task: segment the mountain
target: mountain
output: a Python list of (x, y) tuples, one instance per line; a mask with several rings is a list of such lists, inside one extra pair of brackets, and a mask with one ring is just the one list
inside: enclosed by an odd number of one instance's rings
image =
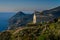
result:
[(55, 18), (56, 17), (59, 17), (60, 15), (60, 6), (57, 7), (49, 10), (42, 11), (44, 12), (42, 13), (49, 14), (53, 14)]
[[(14, 16), (9, 19), (9, 25), (8, 29), (15, 29), (19, 27), (27, 25), (30, 21), (31, 23), (33, 19), (33, 14), (26, 14), (20, 11), (19, 12), (14, 15)], [(41, 21), (44, 22), (53, 21), (55, 18), (60, 17), (60, 6), (49, 10), (46, 10), (42, 12), (36, 12), (37, 19), (37, 23), (40, 23)]]
[(7, 29), (13, 29), (17, 27), (26, 25), (26, 24), (32, 20), (32, 16), (34, 15), (30, 14), (26, 14), (20, 11), (21, 12), (16, 13), (14, 16), (9, 19), (9, 28)]

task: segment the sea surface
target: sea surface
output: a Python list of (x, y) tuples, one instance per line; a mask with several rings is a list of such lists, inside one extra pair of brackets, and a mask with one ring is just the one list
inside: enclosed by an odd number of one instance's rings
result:
[(11, 12), (0, 12), (0, 32), (6, 30), (7, 30), (8, 26), (8, 24), (9, 18), (10, 18), (17, 13)]

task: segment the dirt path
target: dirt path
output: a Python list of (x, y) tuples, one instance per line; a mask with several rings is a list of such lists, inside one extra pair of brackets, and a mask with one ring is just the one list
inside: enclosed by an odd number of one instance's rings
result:
[(16, 30), (13, 34), (13, 35), (24, 29), (35, 28), (33, 27), (20, 27), (20, 28)]
[[(13, 34), (13, 35), (24, 29), (28, 29), (33, 28), (35, 27), (20, 27), (20, 28), (16, 30)], [(46, 27), (42, 30), (42, 35), (46, 29)], [(38, 30), (33, 31), (36, 32)], [(44, 26), (46, 26), (45, 24)]]

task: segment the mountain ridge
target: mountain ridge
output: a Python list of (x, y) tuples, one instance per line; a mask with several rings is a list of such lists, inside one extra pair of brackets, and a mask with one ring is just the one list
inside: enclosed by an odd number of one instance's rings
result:
[[(18, 13), (16, 13), (16, 15), (13, 16), (9, 21), (9, 27), (10, 27), (10, 29), (15, 29), (21, 26), (25, 26), (28, 23), (33, 21), (33, 14), (25, 14), (25, 13), (23, 13), (22, 11), (19, 11)], [(42, 12), (39, 13), (38, 15), (41, 16), (42, 13), (42, 16), (48, 16), (48, 17), (45, 17), (44, 18), (42, 17), (42, 19), (40, 19), (40, 17), (39, 16), (37, 21), (41, 22), (41, 21), (45, 21), (46, 20), (46, 21), (53, 20), (54, 18), (57, 18), (60, 17), (60, 6), (49, 10), (45, 10)], [(49, 18), (49, 15), (53, 15), (53, 17), (50, 16)], [(40, 21), (40, 20), (42, 20)], [(56, 10), (57, 10), (57, 11)], [(44, 19), (45, 18), (45, 19)]]

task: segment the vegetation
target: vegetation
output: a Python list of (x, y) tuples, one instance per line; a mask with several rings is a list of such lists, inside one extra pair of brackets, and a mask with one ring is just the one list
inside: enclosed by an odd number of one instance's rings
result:
[[(60, 40), (60, 21), (59, 23), (57, 19), (54, 19), (54, 22), (45, 23), (41, 24), (37, 24), (32, 26), (31, 24), (26, 26), (26, 27), (19, 28), (15, 30), (11, 30), (2, 32), (0, 34), (0, 40)], [(31, 27), (30, 28), (30, 26), (31, 26)], [(20, 29), (21, 29), (21, 30), (20, 31)]]

